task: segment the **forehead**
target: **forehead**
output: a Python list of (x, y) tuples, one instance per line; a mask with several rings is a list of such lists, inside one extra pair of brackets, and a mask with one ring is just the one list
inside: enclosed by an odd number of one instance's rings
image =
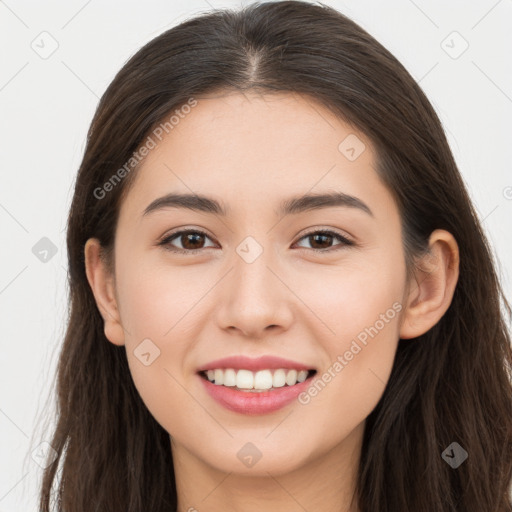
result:
[(370, 142), (367, 137), (347, 124), (311, 97), (289, 93), (277, 93), (267, 94), (223, 92), (195, 98), (195, 106), (176, 113), (171, 124), (161, 125), (160, 131), (150, 134), (155, 144), (144, 159), (125, 202), (125, 208), (136, 207), (140, 214), (151, 201), (169, 192), (198, 193), (215, 197), (228, 206), (232, 203), (248, 205), (262, 202), (276, 204), (284, 197), (310, 192), (339, 191), (366, 198), (387, 192), (374, 170), (375, 156)]

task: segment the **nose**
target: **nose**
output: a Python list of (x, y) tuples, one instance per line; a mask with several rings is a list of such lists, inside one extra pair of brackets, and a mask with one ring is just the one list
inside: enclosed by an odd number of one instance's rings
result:
[(219, 291), (217, 314), (217, 322), (220, 328), (253, 339), (260, 339), (267, 336), (269, 332), (277, 333), (288, 329), (293, 320), (293, 304), (294, 296), (288, 286), (286, 273), (267, 254), (264, 250), (254, 261), (248, 262), (236, 253), (233, 258), (233, 267), (226, 277), (224, 283)]

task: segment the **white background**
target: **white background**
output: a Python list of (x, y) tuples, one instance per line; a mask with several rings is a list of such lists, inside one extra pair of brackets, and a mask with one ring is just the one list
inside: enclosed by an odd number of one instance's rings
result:
[[(194, 14), (222, 7), (237, 7), (248, 2), (212, 0), (188, 1), (150, 0), (145, 2), (84, 0), (27, 1), (0, 0), (0, 227), (1, 231), (0, 300), (1, 327), (0, 386), (0, 512), (37, 510), (37, 495), (41, 469), (30, 454), (43, 440), (50, 440), (51, 431), (39, 423), (52, 384), (56, 360), (64, 332), (67, 307), (65, 226), (74, 180), (83, 153), (87, 130), (100, 96), (127, 59), (149, 40)], [(372, 1), (366, 0), (326, 1), (364, 27), (397, 57), (420, 84), (443, 121), (454, 155), (500, 264), (498, 268), (507, 296), (511, 300), (512, 246), (512, 140), (509, 120), (512, 114), (512, 30), (512, 0), (447, 1), (404, 0)], [(39, 261), (31, 249), (42, 237), (50, 238), (58, 252), (46, 262)], [(59, 46), (47, 59), (41, 58), (31, 46), (51, 48), (53, 38)], [(458, 59), (447, 54), (462, 49), (463, 41), (451, 32), (457, 31), (470, 46)]]

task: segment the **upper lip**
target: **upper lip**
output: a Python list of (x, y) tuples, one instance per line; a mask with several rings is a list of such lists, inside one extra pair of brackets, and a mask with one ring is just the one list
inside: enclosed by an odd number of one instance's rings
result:
[(225, 369), (229, 368), (238, 369), (245, 369), (253, 371), (268, 369), (285, 369), (308, 370), (315, 369), (311, 367), (295, 361), (289, 360), (274, 356), (268, 355), (262, 356), (258, 358), (250, 358), (240, 355), (214, 360), (200, 367), (197, 371), (199, 372), (216, 369)]

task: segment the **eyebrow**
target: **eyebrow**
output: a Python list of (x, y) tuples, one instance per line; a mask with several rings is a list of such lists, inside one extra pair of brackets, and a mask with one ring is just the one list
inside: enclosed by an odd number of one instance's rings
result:
[[(370, 208), (361, 200), (354, 196), (340, 192), (310, 194), (289, 198), (281, 202), (279, 208), (275, 213), (279, 216), (291, 214), (298, 214), (306, 211), (315, 210), (333, 207), (345, 207), (358, 209), (373, 217), (374, 215)], [(209, 213), (225, 217), (229, 215), (230, 209), (215, 199), (199, 194), (186, 194), (171, 193), (156, 199), (147, 206), (143, 213), (143, 217), (155, 211), (166, 208), (183, 208), (201, 212)]]

